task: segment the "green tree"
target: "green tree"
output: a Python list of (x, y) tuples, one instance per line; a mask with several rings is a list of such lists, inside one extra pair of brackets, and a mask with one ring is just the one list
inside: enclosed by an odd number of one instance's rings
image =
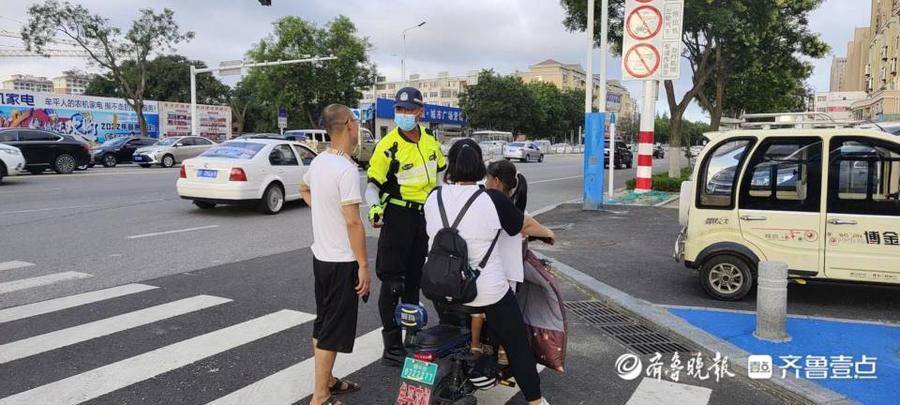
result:
[(477, 84), (470, 86), (460, 94), (460, 105), (468, 120), (471, 127), (479, 129), (488, 129), (509, 131), (518, 134), (535, 130), (539, 126), (543, 116), (534, 95), (518, 76), (500, 76), (492, 70), (483, 70), (479, 75)]
[[(144, 97), (152, 100), (178, 102), (190, 102), (190, 66), (193, 65), (197, 68), (207, 68), (206, 63), (196, 60), (192, 61), (181, 55), (161, 55), (149, 61), (146, 68), (146, 79)], [(223, 104), (227, 102), (230, 89), (211, 74), (200, 74), (196, 76), (197, 96), (197, 102), (203, 104)], [(86, 90), (86, 94), (95, 96), (116, 97), (124, 97), (113, 76), (109, 74), (95, 76), (89, 83)], [(127, 60), (122, 63), (124, 75), (130, 80), (136, 80), (140, 72), (135, 61)]]
[[(723, 111), (725, 104), (725, 96), (732, 77), (744, 72), (745, 64), (732, 64), (729, 55), (741, 55), (748, 58), (758, 58), (771, 50), (765, 48), (776, 43), (786, 48), (793, 47), (793, 53), (779, 51), (771, 53), (774, 61), (783, 63), (785, 58), (801, 58), (805, 55), (814, 57), (819, 56), (829, 49), (818, 36), (808, 31), (808, 13), (820, 5), (822, 0), (698, 0), (685, 2), (683, 22), (683, 55), (690, 64), (692, 75), (692, 85), (679, 99), (671, 80), (664, 81), (672, 134), (670, 144), (674, 148), (679, 147), (682, 139), (681, 134), (684, 124), (683, 116), (690, 103), (702, 93), (706, 95), (704, 87), (712, 84), (715, 88), (712, 99), (706, 97), (708, 107), (716, 111)], [(610, 0), (610, 48), (616, 54), (621, 54), (624, 0)], [(586, 0), (561, 0), (566, 13), (563, 24), (571, 30), (586, 30)], [(674, 177), (679, 174), (678, 160), (673, 156), (669, 162), (669, 176)], [(599, 24), (595, 24), (594, 38), (599, 38)], [(595, 15), (599, 18), (601, 10), (596, 10)]]
[(338, 59), (319, 63), (305, 63), (253, 68), (242, 81), (242, 86), (252, 93), (259, 113), (246, 117), (245, 128), (257, 131), (272, 131), (276, 129), (278, 107), (283, 105), (288, 111), (288, 127), (316, 127), (322, 109), (330, 103), (341, 103), (353, 107), (357, 106), (362, 95), (357, 89), (371, 86), (374, 82), (375, 67), (369, 60), (365, 50), (371, 46), (366, 38), (359, 37), (355, 26), (350, 19), (340, 15), (322, 28), (297, 17), (291, 16), (282, 18), (274, 23), (274, 32), (263, 39), (247, 53), (248, 59), (257, 62), (298, 59), (314, 56), (334, 55)]
[[(31, 5), (28, 10), (28, 21), (20, 32), (27, 49), (41, 54), (47, 44), (58, 32), (74, 41), (89, 54), (91, 60), (104, 69), (114, 81), (125, 101), (135, 111), (143, 136), (147, 135), (147, 123), (143, 113), (147, 76), (148, 59), (151, 53), (173, 49), (176, 44), (193, 38), (193, 32), (181, 32), (171, 9), (163, 9), (160, 13), (150, 9), (141, 9), (138, 17), (124, 35), (121, 29), (112, 25), (109, 20), (100, 15), (93, 14), (85, 7), (55, 0), (47, 0), (42, 4)], [(129, 75), (123, 65), (128, 59), (135, 63), (135, 74)]]

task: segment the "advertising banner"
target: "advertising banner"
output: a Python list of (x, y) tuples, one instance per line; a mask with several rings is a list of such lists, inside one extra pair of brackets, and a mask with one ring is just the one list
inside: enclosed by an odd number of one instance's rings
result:
[[(47, 93), (0, 89), (0, 127), (16, 127), (44, 129), (79, 137), (92, 142), (101, 143), (111, 138), (140, 134), (140, 127), (136, 115), (124, 99)], [(148, 136), (155, 138), (159, 136), (159, 118), (157, 101), (145, 101), (144, 115), (148, 128)]]
[[(203, 105), (197, 104), (197, 110), (199, 117), (199, 135), (207, 138), (216, 142), (221, 142), (231, 138), (231, 109), (227, 106)], [(182, 136), (191, 135), (191, 117), (190, 104), (159, 101), (160, 131), (161, 137)]]

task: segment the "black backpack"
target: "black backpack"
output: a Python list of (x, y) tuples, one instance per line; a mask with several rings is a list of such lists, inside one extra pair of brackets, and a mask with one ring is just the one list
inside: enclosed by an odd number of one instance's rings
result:
[(485, 191), (481, 187), (472, 195), (462, 208), (453, 224), (449, 224), (441, 194), (441, 189), (437, 188), (437, 200), (443, 226), (434, 236), (432, 245), (423, 268), (421, 283), (421, 289), (425, 296), (436, 303), (455, 304), (464, 304), (473, 301), (477, 295), (476, 280), (482, 270), (487, 263), (500, 235), (499, 229), (490, 247), (476, 269), (470, 267), (468, 257), (467, 243), (458, 233), (457, 227), (472, 204)]

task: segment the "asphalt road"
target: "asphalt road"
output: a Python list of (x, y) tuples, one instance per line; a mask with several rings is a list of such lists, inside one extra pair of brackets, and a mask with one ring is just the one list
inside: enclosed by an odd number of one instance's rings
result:
[[(0, 283), (49, 276), (34, 282), (53, 281), (39, 287), (7, 291), (0, 285), (0, 308), (17, 305), (259, 257), (280, 253), (312, 245), (309, 210), (300, 203), (289, 203), (280, 215), (266, 216), (244, 207), (222, 207), (202, 211), (177, 196), (174, 185), (179, 169), (141, 168), (130, 164), (110, 169), (99, 167), (69, 175), (44, 174), (5, 178), (0, 190), (0, 262), (23, 262), (32, 265), (5, 270), (0, 275)], [(544, 163), (517, 164), (530, 182), (529, 206), (531, 210), (581, 197), (582, 165), (581, 155), (547, 156)], [(615, 181), (619, 188), (633, 175), (634, 170), (617, 170)]]
[[(309, 339), (314, 311), (308, 209), (294, 203), (278, 216), (265, 216), (241, 207), (224, 207), (202, 212), (174, 194), (175, 169), (143, 169), (125, 166), (65, 176), (49, 175), (13, 177), (0, 190), (0, 340), (0, 374), (14, 377), (0, 380), (0, 404), (31, 403), (295, 403), (309, 396), (312, 366)], [(571, 316), (567, 373), (542, 372), (544, 393), (552, 403), (592, 404), (603, 391), (606, 403), (621, 403), (648, 395), (670, 395), (712, 403), (781, 403), (785, 402), (742, 379), (665, 382), (621, 379), (615, 372), (616, 358), (630, 350), (597, 328)], [(339, 362), (337, 372), (363, 384), (365, 391), (347, 397), (349, 403), (393, 403), (400, 370), (377, 365), (381, 347), (378, 316), (373, 302), (360, 307), (356, 351)], [(580, 156), (549, 157), (544, 163), (519, 165), (530, 181), (529, 209), (534, 210), (581, 196)], [(501, 388), (480, 394), (480, 404), (524, 403), (515, 389)], [(595, 298), (563, 279), (564, 299), (581, 302)], [(633, 171), (619, 170), (615, 181), (620, 187)], [(374, 256), (375, 239), (369, 239), (370, 256)]]

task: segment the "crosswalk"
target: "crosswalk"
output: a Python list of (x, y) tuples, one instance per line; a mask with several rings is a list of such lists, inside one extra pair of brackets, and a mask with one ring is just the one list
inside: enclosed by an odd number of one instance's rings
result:
[[(166, 342), (141, 353), (50, 382), (11, 393), (4, 389), (0, 404), (75, 404), (93, 400), (116, 391), (160, 376), (299, 326), (310, 327), (316, 315), (290, 309), (282, 309), (174, 342)], [(11, 367), (19, 362), (56, 351), (77, 353), (79, 345), (106, 338), (115, 341), (117, 335), (192, 314), (201, 314), (235, 302), (229, 298), (210, 295), (196, 295), (148, 306), (127, 312), (6, 342), (0, 342), (0, 367)], [(137, 299), (160, 288), (153, 285), (134, 283), (13, 307), (0, 309), (0, 328), (13, 322), (18, 326), (64, 311), (74, 317), (84, 314), (106, 313), (122, 299)], [(233, 387), (232, 391), (211, 402), (217, 404), (292, 404), (312, 394), (315, 360), (308, 358), (241, 387)], [(6, 276), (15, 270), (34, 269), (34, 264), (21, 261), (0, 262), (0, 271), (10, 270), (0, 280), (0, 298), (7, 293), (46, 286), (59, 282), (90, 278), (90, 273), (64, 272), (21, 277), (10, 280)], [(334, 371), (336, 376), (343, 377), (373, 363), (381, 357), (381, 330), (374, 330), (357, 337), (354, 354), (339, 356)]]
[[(153, 403), (207, 403), (213, 405), (249, 404), (286, 405), (298, 403), (313, 394), (314, 358), (290, 357), (284, 346), (267, 346), (285, 333), (300, 332), (307, 337), (316, 315), (292, 309), (248, 310), (248, 303), (222, 296), (201, 294), (183, 296), (184, 292), (170, 295), (167, 287), (133, 283), (18, 306), (0, 309), (0, 376), (0, 405), (25, 404), (76, 404), (86, 402), (121, 403), (120, 396), (137, 395)], [(213, 363), (218, 358), (234, 364), (238, 374), (260, 362), (251, 353), (261, 348), (271, 356), (293, 359), (218, 387), (211, 394), (196, 400), (144, 389), (154, 381), (170, 379), (177, 385), (207, 386), (210, 375), (194, 372), (198, 365)], [(383, 350), (379, 328), (357, 336), (352, 354), (337, 356), (333, 374), (340, 378), (360, 371), (378, 361)], [(653, 381), (641, 383), (628, 403), (637, 405), (654, 404), (675, 394), (686, 403), (704, 405), (709, 398), (708, 390), (688, 387), (653, 385)], [(504, 404), (517, 393), (517, 389), (500, 387), (478, 394), (479, 404)], [(153, 331), (166, 330), (166, 322), (173, 322), (186, 329), (172, 339)], [(377, 403), (390, 403), (385, 397), (397, 390), (387, 381), (382, 387), (373, 387), (381, 398)], [(17, 279), (24, 280), (53, 276), (58, 280), (78, 280), (65, 272)], [(49, 283), (21, 280), (18, 284), (38, 288)], [(209, 325), (195, 320), (201, 318), (229, 319)], [(294, 333), (290, 341), (299, 346), (307, 344)], [(97, 343), (125, 350), (97, 350)], [(46, 359), (70, 359), (72, 363), (58, 364)], [(5, 292), (22, 290), (9, 288), (0, 291), (0, 301)], [(34, 268), (29, 264), (17, 266), (18, 270)], [(17, 265), (0, 263), (0, 270)], [(224, 317), (225, 313), (241, 313), (233, 318)], [(168, 395), (165, 400), (154, 400), (159, 395)], [(134, 341), (135, 336), (141, 336), (140, 343)]]

